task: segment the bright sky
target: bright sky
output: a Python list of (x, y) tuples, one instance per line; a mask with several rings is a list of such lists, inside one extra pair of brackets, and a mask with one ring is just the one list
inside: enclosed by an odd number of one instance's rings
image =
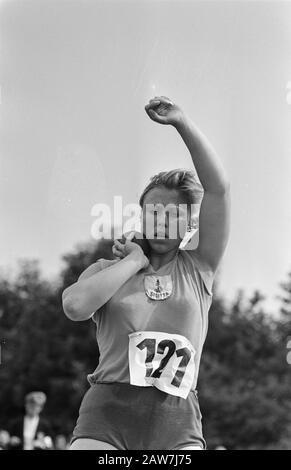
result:
[(145, 104), (155, 95), (165, 95), (181, 106), (211, 141), (224, 163), (232, 183), (232, 227), (230, 241), (221, 266), (220, 290), (228, 298), (232, 298), (239, 287), (250, 293), (257, 288), (267, 295), (269, 308), (276, 309), (274, 296), (280, 292), (278, 286), (291, 268), (291, 158), (291, 100), (286, 86), (291, 79), (291, 2), (127, 1), (9, 1), (0, 2), (1, 26), (1, 62), (0, 249), (0, 267), (14, 270), (18, 258), (39, 258), (45, 275), (52, 276), (62, 267), (61, 256), (74, 248), (77, 243), (91, 239), (92, 207), (97, 203), (113, 204), (113, 195), (122, 195), (124, 203), (135, 202), (150, 176), (160, 170), (192, 166), (190, 155), (175, 129), (152, 122), (144, 111)]

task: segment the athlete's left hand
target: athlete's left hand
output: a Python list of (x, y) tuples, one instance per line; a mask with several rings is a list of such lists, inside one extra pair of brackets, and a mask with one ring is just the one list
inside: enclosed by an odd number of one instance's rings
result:
[(163, 124), (168, 125), (172, 125), (175, 127), (180, 123), (184, 116), (182, 109), (178, 105), (174, 103), (168, 98), (164, 96), (156, 96), (155, 98), (150, 100), (148, 104), (145, 106), (145, 110), (150, 118), (154, 121)]

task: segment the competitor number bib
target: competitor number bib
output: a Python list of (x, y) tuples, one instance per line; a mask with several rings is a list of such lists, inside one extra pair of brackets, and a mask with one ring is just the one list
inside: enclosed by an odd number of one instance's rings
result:
[(160, 390), (172, 395), (179, 396), (186, 399), (190, 391), (194, 379), (195, 369), (194, 359), (195, 351), (192, 345), (188, 339), (181, 335), (162, 332), (150, 331), (140, 331), (129, 334), (129, 348), (128, 353), (130, 377), (130, 384), (140, 386), (153, 386)]

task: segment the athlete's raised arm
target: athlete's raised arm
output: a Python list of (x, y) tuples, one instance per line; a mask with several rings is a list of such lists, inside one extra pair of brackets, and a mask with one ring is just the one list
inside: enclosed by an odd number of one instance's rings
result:
[(226, 173), (218, 156), (210, 144), (205, 136), (189, 118), (185, 114), (180, 107), (170, 101), (169, 98), (161, 96), (151, 100), (145, 109), (151, 119), (162, 124), (170, 124), (174, 126), (179, 133), (186, 145), (191, 155), (194, 166), (204, 190), (204, 194), (200, 209), (199, 224), (199, 244), (195, 254), (203, 264), (204, 263), (214, 274), (217, 269), (226, 247), (229, 235), (230, 219), (230, 185)]
[(144, 254), (141, 248), (135, 243), (128, 240), (123, 244), (116, 240), (114, 241), (113, 252), (116, 256), (121, 258), (120, 261), (102, 270), (94, 273), (94, 264), (81, 274), (77, 282), (68, 287), (63, 291), (62, 298), (63, 309), (67, 317), (74, 321), (81, 321), (89, 319), (93, 314), (97, 310), (109, 300), (127, 280), (144, 267), (148, 265), (149, 261)]

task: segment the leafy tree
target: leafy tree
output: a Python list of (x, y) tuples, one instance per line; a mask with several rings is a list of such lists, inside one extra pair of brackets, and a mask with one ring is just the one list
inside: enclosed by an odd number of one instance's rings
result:
[[(199, 394), (205, 435), (209, 448), (222, 444), (231, 449), (291, 449), (291, 366), (286, 362), (287, 341), (290, 336), (291, 290), (291, 272), (286, 282), (282, 284), (282, 307), (277, 316), (271, 316), (263, 307), (264, 296), (258, 290), (248, 299), (241, 290), (229, 307), (214, 285), (214, 298), (209, 315), (209, 330), (202, 357), (199, 382)], [(89, 386), (85, 376), (94, 370), (98, 363), (99, 353), (95, 335), (95, 326), (92, 321), (76, 322), (69, 321), (62, 310), (62, 291), (77, 280), (80, 273), (99, 258), (112, 258), (112, 240), (103, 240), (98, 243), (79, 244), (72, 252), (65, 254), (62, 258), (64, 265), (58, 277), (51, 283), (42, 277), (37, 260), (22, 260), (19, 264), (19, 272), (14, 280), (0, 279), (0, 339), (2, 346), (2, 362), (0, 366), (0, 428), (9, 428), (9, 422), (22, 411), (24, 395), (31, 390), (43, 390), (49, 396), (45, 411), (52, 424), (55, 433), (71, 433), (75, 424), (81, 399)]]
[[(291, 399), (290, 395), (291, 381), (290, 370), (286, 361), (286, 346), (279, 341), (282, 323), (263, 311), (260, 305), (264, 297), (256, 291), (250, 300), (245, 299), (242, 290), (228, 312), (220, 298), (213, 301), (209, 318), (209, 331), (201, 364), (199, 387), (200, 391), (200, 402), (204, 418), (204, 430), (209, 446), (214, 448), (221, 443), (228, 448), (265, 448), (276, 445), (285, 438), (291, 423)], [(291, 448), (291, 440), (288, 447)]]

